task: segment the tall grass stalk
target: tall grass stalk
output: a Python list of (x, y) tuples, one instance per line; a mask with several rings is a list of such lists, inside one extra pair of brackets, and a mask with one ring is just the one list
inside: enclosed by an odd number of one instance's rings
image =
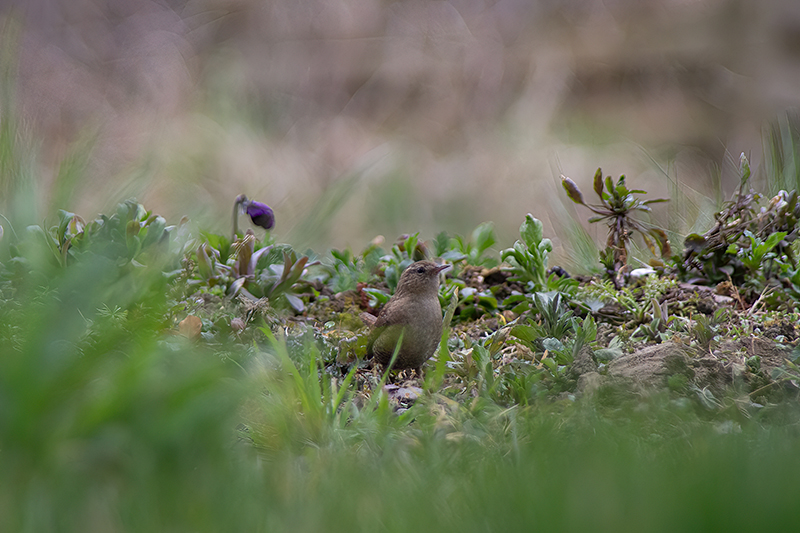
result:
[(762, 137), (764, 159), (763, 176), (766, 182), (766, 191), (772, 197), (781, 190), (791, 191), (800, 189), (800, 119), (796, 113), (785, 113), (779, 116), (775, 123), (766, 128)]
[(24, 127), (17, 114), (15, 97), (17, 61), (16, 51), (20, 37), (20, 23), (12, 16), (7, 16), (0, 28), (0, 208), (9, 224), (16, 231), (36, 221), (35, 177), (33, 167), (33, 143), (31, 134)]

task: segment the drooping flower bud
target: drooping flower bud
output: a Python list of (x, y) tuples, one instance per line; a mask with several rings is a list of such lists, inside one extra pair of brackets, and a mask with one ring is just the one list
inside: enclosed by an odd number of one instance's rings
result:
[(269, 230), (273, 228), (275, 224), (275, 220), (273, 210), (267, 205), (261, 202), (255, 201), (249, 201), (246, 205), (246, 211), (254, 224), (267, 230)]
[(267, 230), (273, 229), (275, 222), (274, 212), (269, 206), (261, 202), (249, 200), (243, 193), (235, 198), (233, 213), (231, 242), (235, 241), (238, 234), (238, 216), (242, 213), (246, 212), (254, 224)]

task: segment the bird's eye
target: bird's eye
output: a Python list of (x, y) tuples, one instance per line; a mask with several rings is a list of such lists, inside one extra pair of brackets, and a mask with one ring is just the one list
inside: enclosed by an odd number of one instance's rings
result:
[(421, 274), (424, 273), (425, 273), (425, 267), (421, 267), (423, 266), (417, 268), (417, 272)]

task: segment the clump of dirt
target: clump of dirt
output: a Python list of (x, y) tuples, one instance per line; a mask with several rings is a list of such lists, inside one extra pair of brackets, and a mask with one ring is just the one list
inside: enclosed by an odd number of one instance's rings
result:
[(787, 358), (790, 357), (791, 351), (788, 347), (779, 344), (772, 340), (758, 337), (751, 337), (746, 339), (728, 340), (721, 342), (717, 350), (714, 351), (714, 355), (719, 358), (729, 359), (744, 364), (749, 359), (756, 357), (759, 359), (761, 368), (768, 371), (782, 366)]
[(668, 377), (675, 374), (682, 374), (690, 379), (694, 377), (694, 373), (689, 364), (691, 356), (685, 346), (671, 342), (647, 346), (630, 354), (621, 356), (613, 360), (608, 367), (608, 376), (629, 379), (645, 385), (666, 385)]
[(738, 380), (750, 393), (763, 395), (786, 392), (785, 388), (798, 388), (789, 380), (780, 381), (775, 379), (791, 354), (791, 349), (766, 338), (751, 337), (747, 339), (722, 341), (712, 352), (702, 352), (695, 347), (671, 341), (644, 347), (629, 354), (618, 357), (609, 363), (605, 377), (599, 374), (577, 358), (571, 370), (578, 378), (578, 392), (590, 392), (597, 389), (598, 384), (610, 380), (623, 380), (647, 387), (678, 389), (686, 390), (689, 386), (699, 389), (709, 390), (716, 395), (723, 395), (728, 387)]
[(789, 342), (794, 342), (797, 338), (797, 333), (795, 324), (785, 319), (779, 319), (766, 322), (764, 325), (763, 335), (768, 338), (775, 339), (780, 337)]
[(310, 304), (304, 315), (311, 317), (323, 324), (332, 321), (339, 328), (350, 331), (356, 331), (364, 327), (364, 322), (359, 316), (361, 312), (370, 310), (366, 304), (364, 292), (358, 290), (351, 290), (331, 295), (327, 298), (321, 298)]
[(733, 305), (736, 301), (734, 297), (730, 296), (729, 292), (724, 291), (721, 294), (718, 287), (699, 285), (687, 283), (678, 283), (677, 286), (669, 290), (660, 301), (663, 302), (668, 302), (671, 309), (680, 309), (684, 314), (688, 314), (696, 312), (705, 315), (713, 315), (718, 309)]
[(514, 292), (523, 293), (523, 288), (518, 282), (510, 280), (512, 274), (509, 272), (496, 267), (489, 269), (472, 266), (466, 266), (459, 277), (464, 281), (466, 286), (474, 288), (480, 291), (491, 290), (498, 301), (501, 301), (509, 296)]
[(677, 342), (667, 342), (660, 344), (647, 346), (628, 355), (621, 356), (613, 360), (608, 366), (608, 376), (632, 381), (640, 385), (675, 388), (684, 388), (690, 384), (700, 389), (707, 388), (718, 394), (723, 392), (724, 388), (732, 383), (732, 373), (723, 360), (711, 355), (701, 355), (693, 348)]
[(571, 366), (569, 372), (569, 376), (577, 380), (582, 375), (590, 373), (597, 372), (599, 368), (592, 351), (587, 344), (580, 349)]

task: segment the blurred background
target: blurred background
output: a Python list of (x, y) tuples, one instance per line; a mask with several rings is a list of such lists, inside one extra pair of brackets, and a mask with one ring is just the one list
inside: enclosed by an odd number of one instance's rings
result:
[[(277, 216), (276, 239), (319, 251), (351, 245), (357, 252), (379, 233), (391, 243), (399, 234), (417, 232), (426, 240), (442, 230), (465, 235), (482, 221), (494, 221), (501, 247), (510, 246), (527, 211), (545, 222), (545, 235), (564, 239), (571, 220), (578, 220), (601, 243), (605, 229), (586, 226), (587, 211), (568, 204), (558, 179), (562, 173), (576, 180), (589, 200), (596, 167), (660, 198), (683, 190), (689, 199), (681, 207), (687, 228), (707, 207), (697, 199), (732, 192), (738, 181), (733, 162), (744, 151), (758, 168), (769, 132), (779, 130), (800, 103), (800, 3), (795, 0), (407, 0), (6, 0), (0, 3), (4, 70), (11, 97), (4, 100), (3, 119), (15, 116), (21, 137), (34, 148), (39, 223), (61, 207), (90, 218), (132, 196), (174, 223), (185, 214), (203, 228), (228, 233), (233, 200), (240, 192), (273, 206)], [(663, 215), (663, 225), (676, 224), (673, 215)]]

